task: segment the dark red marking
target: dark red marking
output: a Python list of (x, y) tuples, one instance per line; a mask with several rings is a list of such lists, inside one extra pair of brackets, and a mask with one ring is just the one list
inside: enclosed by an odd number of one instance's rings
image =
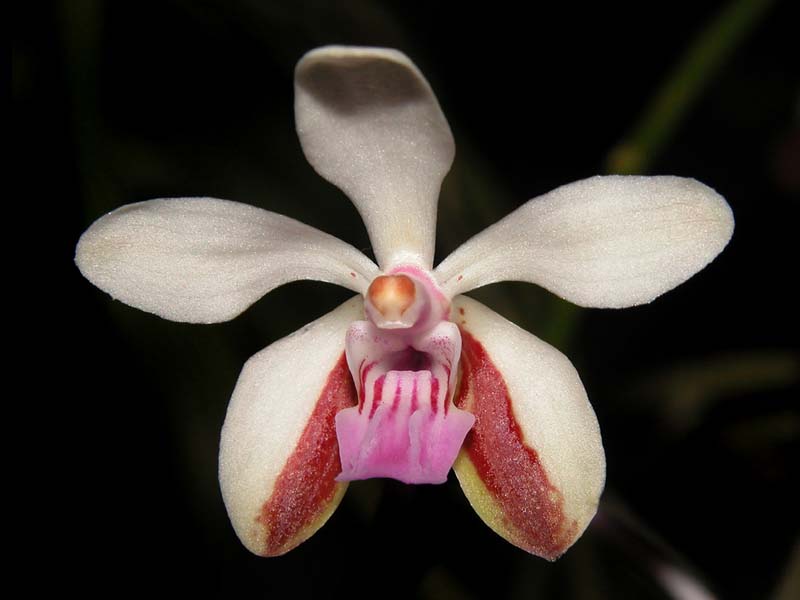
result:
[(465, 330), (461, 329), (462, 341), (461, 366), (462, 370), (460, 387), (454, 402), (457, 407), (472, 412), (476, 418), (475, 424), (466, 437), (464, 447), (480, 478), (502, 511), (506, 525), (514, 537), (513, 542), (530, 552), (554, 560), (564, 552), (574, 537), (577, 527), (576, 521), (568, 522), (563, 511), (563, 498), (559, 490), (551, 484), (535, 450), (526, 445), (512, 409), (510, 395), (502, 375), (494, 365), (481, 344)]
[(459, 310), (459, 314), (463, 316), (465, 313), (465, 311), (463, 307), (460, 307)]
[[(461, 281), (463, 279), (463, 275), (459, 275), (457, 278), (457, 281)], [(461, 309), (462, 313), (463, 315), (463, 309)]]
[[(430, 393), (431, 397), (430, 399), (432, 412), (435, 414), (438, 410), (438, 406), (439, 380), (435, 377), (432, 376), (431, 381), (431, 391)], [(447, 400), (445, 400), (445, 415), (447, 408)]]
[(356, 276), (356, 274), (355, 273), (351, 271), (350, 274), (351, 277), (355, 278)]
[(374, 415), (382, 398), (382, 392), (386, 377), (386, 374), (382, 374), (375, 380), (373, 390), (373, 398), (372, 404), (370, 408), (369, 418), (372, 418)]
[(277, 480), (271, 496), (263, 506), (260, 514), (256, 521), (266, 529), (267, 537), (264, 555), (272, 556), (283, 554), (298, 544), (297, 536), (306, 527), (318, 519), (325, 508), (334, 498), (337, 484), (334, 478), (342, 471), (341, 466), (334, 417), (341, 410), (356, 404), (356, 390), (343, 353), (329, 375), (312, 415), (301, 436), (297, 446)]
[(411, 413), (415, 412), (418, 407), (418, 382), (417, 377), (413, 377), (413, 384), (411, 396)]
[(402, 391), (401, 380), (400, 378), (396, 378), (396, 385), (393, 399), (392, 401), (391, 412), (394, 413), (396, 412), (400, 404)]

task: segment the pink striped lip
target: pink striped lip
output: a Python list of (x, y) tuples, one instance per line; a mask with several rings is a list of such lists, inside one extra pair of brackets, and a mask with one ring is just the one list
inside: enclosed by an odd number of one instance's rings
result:
[(358, 384), (358, 405), (340, 411), (336, 416), (336, 429), (342, 469), (336, 480), (343, 481), (380, 477), (389, 477), (408, 483), (441, 483), (445, 481), (467, 433), (474, 423), (474, 416), (452, 405), (457, 367), (461, 349), (461, 340), (457, 325), (441, 320), (435, 323), (409, 329), (386, 329), (371, 321), (355, 321), (348, 331), (346, 342), (346, 354), (352, 377)]
[(474, 423), (474, 415), (453, 407), (447, 413), (437, 408), (445, 405), (444, 393), (446, 389), (430, 371), (390, 371), (377, 378), (373, 387), (375, 396), (366, 400), (370, 410), (359, 412), (357, 406), (345, 409), (336, 414), (336, 428), (343, 471), (335, 479), (345, 481), (381, 477), (389, 477), (408, 483), (444, 483), (467, 433)]

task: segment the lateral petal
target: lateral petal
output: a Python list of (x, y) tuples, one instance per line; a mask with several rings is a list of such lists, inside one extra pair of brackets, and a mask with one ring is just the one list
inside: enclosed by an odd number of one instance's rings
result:
[(219, 477), (223, 498), (234, 529), (244, 545), (254, 553), (266, 556), (282, 555), (303, 542), (321, 527), (339, 504), (348, 483), (334, 481), (341, 470), (334, 420), (336, 413), (357, 403), (357, 396), (344, 354), (345, 334), (350, 323), (363, 318), (363, 299), (355, 297), (333, 311), (291, 335), (274, 343), (255, 355), (245, 364), (230, 402), (221, 435), (219, 462)]
[(578, 375), (568, 359), (558, 351), (474, 300), (461, 295), (453, 300), (453, 319), (462, 331), (461, 379), (455, 405), (476, 415), (475, 425), (467, 436), (454, 468), (462, 487), (472, 506), (489, 527), (513, 544), (535, 555), (554, 561), (577, 540), (594, 516), (605, 481), (605, 459), (597, 420)]
[(76, 249), (75, 261), (82, 274), (99, 288), (125, 303), (170, 320), (198, 323), (214, 323), (232, 319), (272, 289), (285, 283), (302, 279), (311, 279), (335, 283), (363, 294), (377, 271), (376, 266), (355, 248), (332, 236), (288, 217), (236, 202), (209, 198), (177, 198), (152, 200), (124, 206), (98, 219), (82, 236)]
[(348, 195), (363, 218), (378, 262), (384, 271), (404, 261), (431, 268), (433, 258), (438, 196), (442, 180), (452, 164), (455, 148), (450, 128), (428, 83), (413, 63), (402, 53), (391, 49), (328, 46), (311, 51), (300, 60), (295, 71), (295, 110), (298, 135), (306, 157), (317, 172)]
[(692, 179), (676, 177), (598, 176), (563, 186), (530, 201), (465, 243), (439, 265), (435, 272), (445, 292), (453, 295), (497, 281), (513, 280), (536, 283), (579, 306), (617, 308), (646, 303), (683, 282), (704, 267), (720, 253), (731, 237), (734, 225), (733, 215), (726, 201), (712, 189)]

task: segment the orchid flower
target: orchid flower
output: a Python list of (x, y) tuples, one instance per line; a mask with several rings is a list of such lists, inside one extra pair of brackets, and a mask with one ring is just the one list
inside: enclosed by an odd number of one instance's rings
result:
[(81, 236), (75, 261), (85, 277), (118, 300), (168, 319), (199, 324), (229, 321), (275, 287), (301, 278), (333, 282), (359, 294), (333, 311), (256, 354), (245, 365), (234, 390), (221, 435), (219, 479), (226, 508), (238, 537), (254, 554), (282, 555), (313, 535), (335, 511), (350, 480), (387, 476), (407, 483), (442, 483), (452, 467), (469, 501), (485, 523), (513, 545), (553, 561), (575, 542), (595, 515), (605, 479), (605, 459), (598, 423), (578, 374), (563, 354), (463, 293), (496, 281), (531, 281), (582, 307), (621, 307), (645, 304), (699, 272), (725, 247), (734, 230), (732, 212), (722, 197), (696, 180), (674, 177), (595, 177), (563, 186), (528, 202), (468, 241), (433, 269), (438, 193), (455, 155), (451, 130), (428, 83), (407, 56), (395, 50), (330, 46), (311, 51), (300, 60), (295, 71), (295, 122), (304, 154), (315, 170), (350, 197), (365, 222), (377, 264), (343, 241), (290, 218), (239, 203), (211, 198), (156, 199), (124, 206), (100, 218)]

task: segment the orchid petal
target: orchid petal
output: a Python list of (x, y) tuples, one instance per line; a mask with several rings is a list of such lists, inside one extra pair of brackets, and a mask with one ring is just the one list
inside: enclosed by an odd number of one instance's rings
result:
[(462, 332), (461, 383), (455, 401), (456, 406), (474, 413), (476, 420), (454, 465), (458, 479), (472, 506), (489, 527), (513, 544), (527, 551), (550, 560), (557, 558), (577, 540), (595, 514), (605, 478), (605, 460), (598, 424), (579, 377), (568, 359), (558, 351), (474, 300), (461, 296), (453, 300), (453, 318)]
[(285, 216), (240, 203), (210, 198), (177, 198), (153, 200), (124, 206), (98, 219), (82, 236), (77, 247), (75, 260), (83, 275), (98, 287), (127, 304), (175, 321), (202, 323), (220, 322), (232, 319), (272, 289), (290, 281), (312, 279), (335, 283), (363, 294), (377, 271), (376, 266), (356, 249), (332, 236)]
[(455, 149), (450, 128), (428, 83), (413, 63), (403, 53), (388, 49), (330, 46), (310, 51), (298, 63), (295, 74), (295, 107), (297, 130), (304, 153), (316, 171), (347, 194), (363, 218), (379, 265), (385, 270), (400, 263), (414, 263), (427, 268), (432, 267), (438, 196), (442, 180), (451, 166)]
[(453, 295), (497, 281), (513, 280), (536, 283), (579, 306), (617, 308), (646, 303), (688, 279), (715, 258), (730, 240), (734, 224), (733, 215), (725, 200), (712, 189), (692, 179), (673, 177), (606, 176), (587, 179), (563, 186), (532, 200), (464, 244), (438, 266), (435, 272), (445, 292)]
[(334, 480), (341, 470), (334, 419), (338, 411), (356, 404), (357, 397), (344, 354), (345, 334), (350, 323), (363, 317), (363, 300), (355, 297), (335, 310), (291, 335), (272, 344), (251, 358), (244, 367), (229, 405), (221, 436), (219, 463), (219, 477), (224, 502), (237, 535), (248, 549), (259, 555), (274, 556), (287, 552), (304, 541), (320, 528), (338, 506), (347, 484)]

